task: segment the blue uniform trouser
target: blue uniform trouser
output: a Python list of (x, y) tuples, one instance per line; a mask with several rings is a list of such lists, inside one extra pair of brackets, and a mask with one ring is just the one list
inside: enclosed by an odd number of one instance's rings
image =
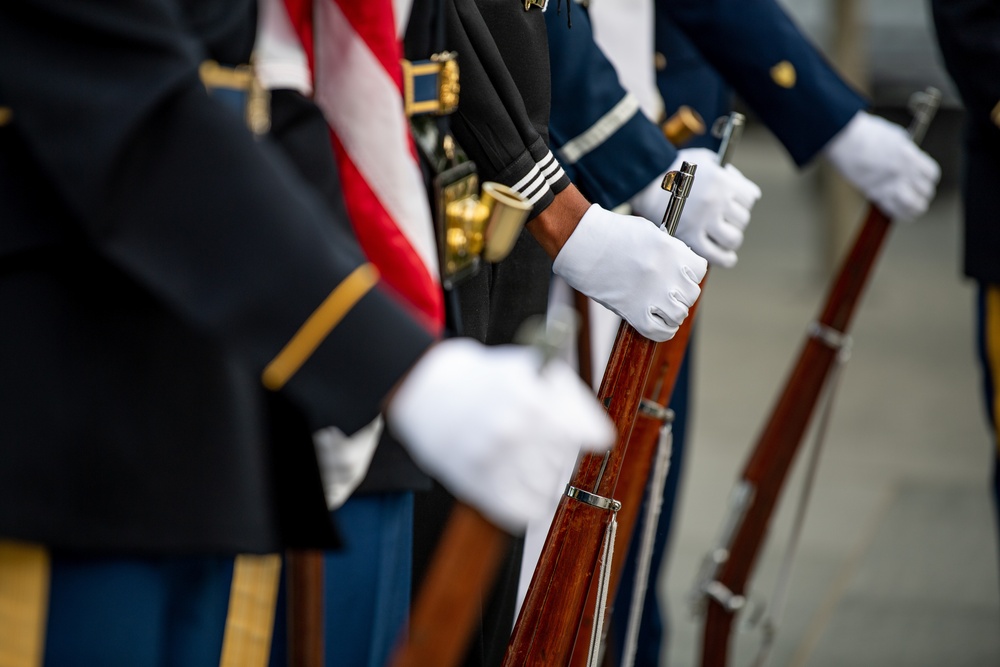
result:
[[(327, 665), (346, 667), (384, 667), (405, 626), (410, 602), (413, 525), (413, 493), (407, 492), (352, 496), (333, 516), (344, 543), (342, 550), (328, 552), (324, 559), (324, 575), (325, 661)], [(287, 664), (287, 640), (283, 586), (279, 596), (271, 664), (275, 667)]]
[[(1000, 376), (1000, 285), (980, 284), (978, 298), (977, 329), (977, 341), (983, 381), (983, 394), (993, 442), (994, 464), (992, 484), (993, 488), (994, 506), (998, 522), (1000, 524), (1000, 422), (1000, 394), (996, 389), (996, 383)], [(1000, 535), (1000, 525), (997, 533)]]
[(54, 554), (52, 558), (48, 616), (44, 646), (45, 664), (54, 666), (75, 665), (85, 666), (180, 667), (214, 666), (219, 664), (233, 572), (233, 559), (229, 557), (143, 558), (84, 558)]
[[(660, 663), (660, 655), (667, 625), (657, 594), (657, 575), (665, 564), (672, 522), (684, 459), (686, 427), (688, 412), (691, 356), (693, 344), (689, 344), (689, 348), (681, 367), (669, 406), (676, 413), (672, 428), (673, 436), (671, 462), (663, 493), (663, 503), (655, 535), (653, 551), (643, 608), (635, 660), (636, 667), (657, 667)], [(642, 531), (641, 526), (648, 508), (648, 497), (644, 502), (637, 526), (633, 534), (617, 595), (615, 599), (611, 634), (616, 664), (621, 664), (627, 621), (633, 597), (633, 587)]]

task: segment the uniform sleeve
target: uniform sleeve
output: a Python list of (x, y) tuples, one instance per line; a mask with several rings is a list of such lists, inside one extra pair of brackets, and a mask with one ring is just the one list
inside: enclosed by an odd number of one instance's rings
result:
[(569, 180), (548, 147), (548, 129), (550, 88), (547, 45), (543, 19), (539, 10), (525, 11), (523, 5), (508, 0), (446, 0), (446, 40), (449, 48), (457, 51), (461, 73), (461, 91), (458, 109), (451, 118), (451, 127), (459, 143), (476, 164), (482, 180), (493, 180), (516, 189), (533, 204), (532, 217), (544, 210), (559, 192), (569, 185)]
[[(657, 12), (655, 18), (655, 35), (656, 53), (654, 59), (656, 71), (656, 84), (664, 105), (665, 114), (668, 118), (682, 106), (688, 106), (697, 112), (710, 128), (716, 119), (730, 112), (733, 106), (732, 90), (722, 78), (704, 59), (683, 33), (664, 12)], [(721, 141), (710, 130), (689, 139), (684, 147), (704, 147), (716, 151)]]
[(810, 161), (826, 144), (867, 102), (838, 75), (831, 65), (774, 0), (700, 0), (696, 2), (657, 0), (657, 12), (665, 12), (687, 36), (705, 58), (737, 92), (781, 141), (797, 164), (802, 165)]
[(183, 29), (176, 8), (165, 0), (136, 0), (111, 4), (84, 0), (36, 0), (0, 5), (0, 105), (12, 108), (11, 127), (74, 216), (66, 224), (76, 242), (90, 245), (179, 316), (234, 351), (269, 389), (285, 392), (306, 414), (314, 427), (335, 424), (350, 432), (371, 420), (389, 389), (432, 340), (378, 285), (378, 277), (349, 236), (329, 221), (328, 211), (269, 146), (254, 141), (229, 112), (208, 98), (196, 74), (203, 55), (198, 42)]
[(552, 147), (571, 179), (588, 199), (607, 208), (618, 206), (646, 187), (672, 164), (678, 151), (666, 140), (661, 130), (641, 111), (638, 100), (623, 88), (613, 66), (594, 40), (590, 18), (586, 10), (581, 7), (573, 9), (571, 28), (564, 13), (546, 12), (552, 84), (552, 105), (550, 128)]

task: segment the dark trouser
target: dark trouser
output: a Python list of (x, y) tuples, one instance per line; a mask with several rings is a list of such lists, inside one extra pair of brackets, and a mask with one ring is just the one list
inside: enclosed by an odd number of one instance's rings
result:
[[(333, 514), (344, 543), (343, 550), (326, 552), (324, 558), (324, 641), (325, 664), (330, 666), (379, 667), (386, 665), (405, 625), (410, 606), (413, 493), (407, 492), (353, 496)], [(286, 593), (283, 580), (277, 608), (270, 666), (279, 667), (287, 664), (288, 648)]]
[(232, 580), (232, 558), (86, 559), (55, 556), (53, 560), (51, 590), (44, 663), (52, 665), (194, 666), (198, 665), (213, 666), (219, 664)]

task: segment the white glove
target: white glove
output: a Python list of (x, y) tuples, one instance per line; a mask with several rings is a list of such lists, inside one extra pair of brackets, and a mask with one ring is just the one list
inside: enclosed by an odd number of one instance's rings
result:
[(901, 126), (863, 111), (858, 111), (848, 124), (829, 142), (824, 152), (835, 168), (867, 198), (892, 218), (910, 220), (924, 213), (933, 197), (940, 177), (940, 166), (916, 145)]
[(518, 346), (485, 347), (471, 339), (455, 338), (436, 344), (410, 371), (394, 395), (385, 414), (388, 424), (408, 449), (415, 461), (458, 497), (475, 506), (495, 523), (511, 532), (522, 532), (529, 521), (547, 511), (547, 501), (554, 489), (565, 483), (567, 463), (574, 461), (581, 449), (600, 450), (613, 444), (614, 427), (592, 393), (566, 364), (555, 358), (543, 366), (541, 353), (535, 348)]
[(707, 262), (679, 240), (663, 232), (645, 218), (617, 214), (606, 210), (595, 204), (589, 208), (554, 260), (553, 271), (574, 288), (610, 309), (628, 321), (641, 335), (656, 341), (668, 340), (674, 335), (700, 294), (699, 284), (707, 272)]
[[(704, 148), (681, 149), (670, 170), (679, 169), (682, 161), (698, 165), (693, 184), (675, 233), (676, 237), (681, 239), (713, 266), (730, 268), (737, 263), (737, 251), (743, 242), (745, 229), (750, 220), (752, 207), (761, 197), (761, 189), (732, 165), (719, 166), (717, 153)], [(658, 223), (662, 219), (670, 194), (661, 188), (662, 176), (629, 200), (634, 212)]]
[(313, 440), (328, 507), (332, 510), (340, 507), (363, 480), (367, 472), (383, 429), (383, 420), (380, 416), (355, 433), (349, 436), (336, 427), (328, 427), (320, 430), (313, 434)]

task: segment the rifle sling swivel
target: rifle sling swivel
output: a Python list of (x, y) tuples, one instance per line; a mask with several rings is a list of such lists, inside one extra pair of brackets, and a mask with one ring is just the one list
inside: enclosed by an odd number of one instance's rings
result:
[(742, 595), (735, 594), (727, 587), (716, 579), (708, 583), (704, 588), (704, 593), (722, 606), (726, 611), (731, 613), (742, 609), (746, 604), (746, 598)]
[(659, 421), (663, 423), (672, 423), (674, 420), (674, 412), (668, 408), (647, 398), (641, 398), (638, 410), (639, 414)]
[(840, 352), (841, 355), (848, 356), (852, 341), (851, 337), (847, 334), (839, 331), (823, 323), (814, 321), (809, 325), (808, 330), (809, 336), (818, 340), (833, 350)]
[(568, 484), (565, 492), (567, 496), (574, 499), (601, 509), (610, 510), (615, 513), (620, 510), (621, 504), (619, 501), (594, 494), (575, 487)]

